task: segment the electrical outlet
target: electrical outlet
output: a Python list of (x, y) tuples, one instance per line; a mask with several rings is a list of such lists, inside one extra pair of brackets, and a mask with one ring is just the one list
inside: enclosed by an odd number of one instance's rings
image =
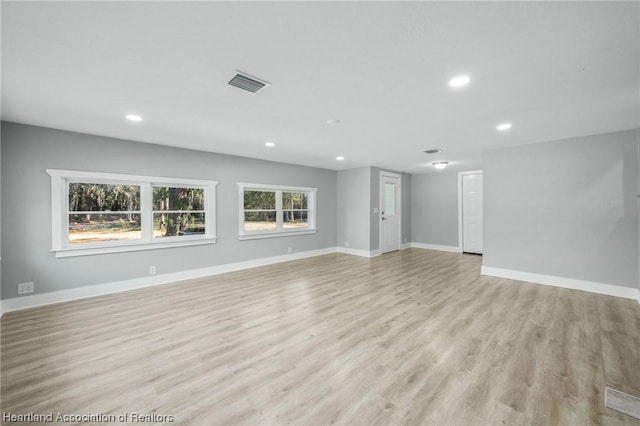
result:
[(407, 238), (405, 237), (404, 236), (404, 241), (402, 242), (406, 243), (407, 242)]
[(289, 247), (288, 246), (287, 253), (292, 253), (292, 249), (293, 248)]
[(350, 242), (345, 242), (344, 246), (347, 248), (351, 247), (350, 246)]
[(373, 208), (373, 212), (374, 214), (379, 212), (379, 209), (377, 208)]
[(155, 275), (156, 273), (156, 266), (150, 266), (149, 269), (149, 275)]
[(34, 293), (34, 282), (28, 282), (26, 283), (22, 283), (18, 284), (18, 294)]

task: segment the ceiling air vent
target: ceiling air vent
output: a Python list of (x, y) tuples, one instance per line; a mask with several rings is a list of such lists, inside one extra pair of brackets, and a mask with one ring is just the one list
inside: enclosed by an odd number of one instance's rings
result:
[(231, 85), (250, 92), (255, 93), (261, 89), (270, 85), (271, 84), (267, 82), (248, 75), (249, 74), (243, 73), (238, 71), (236, 75), (227, 83)]

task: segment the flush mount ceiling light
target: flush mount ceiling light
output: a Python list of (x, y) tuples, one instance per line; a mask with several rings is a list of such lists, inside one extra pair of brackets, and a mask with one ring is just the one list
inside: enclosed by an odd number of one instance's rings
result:
[(132, 114), (128, 114), (127, 116), (126, 114), (126, 119), (133, 122), (140, 122), (142, 121), (142, 117), (138, 115)]
[(448, 163), (449, 162), (435, 162), (431, 164), (437, 169), (443, 169), (447, 167)]
[(508, 130), (513, 126), (509, 123), (502, 123), (498, 125), (497, 124), (496, 129), (500, 131), (504, 131)]
[(461, 87), (467, 85), (470, 81), (470, 77), (465, 75), (461, 75), (453, 78), (449, 81), (449, 86), (454, 88)]
[(268, 142), (265, 142), (265, 146), (268, 147), (274, 147), (275, 145), (276, 144), (270, 141), (266, 141)]
[(338, 161), (343, 161), (345, 158), (342, 156), (337, 156), (336, 159)]
[(425, 150), (424, 153), (429, 154), (434, 154), (442, 152), (442, 150), (440, 149), (427, 149), (429, 150)]

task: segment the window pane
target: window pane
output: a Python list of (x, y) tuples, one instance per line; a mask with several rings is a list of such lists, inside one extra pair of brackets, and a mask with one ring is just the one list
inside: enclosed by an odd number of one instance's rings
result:
[(188, 213), (154, 213), (154, 219), (153, 236), (157, 238), (176, 236), (185, 236), (203, 234), (205, 233), (205, 213)]
[(308, 226), (308, 211), (283, 211), (283, 228), (288, 229), (303, 228)]
[(276, 198), (275, 196), (275, 192), (255, 191), (244, 191), (244, 210), (275, 210), (275, 202)]
[(140, 214), (118, 214), (93, 213), (89, 214), (69, 214), (69, 240), (70, 244), (97, 242), (111, 241), (116, 240), (135, 240), (141, 238), (140, 218)]
[(69, 211), (140, 211), (140, 186), (118, 185), (86, 183), (69, 183)]
[(255, 231), (276, 230), (276, 211), (264, 211), (262, 212), (244, 212), (244, 231), (247, 232)]
[(384, 215), (388, 217), (396, 215), (396, 185), (392, 183), (385, 183), (385, 206)]
[(307, 209), (307, 202), (308, 194), (301, 192), (283, 192), (283, 209)]
[(204, 210), (204, 188), (167, 187), (153, 187), (153, 209), (157, 211), (178, 210)]

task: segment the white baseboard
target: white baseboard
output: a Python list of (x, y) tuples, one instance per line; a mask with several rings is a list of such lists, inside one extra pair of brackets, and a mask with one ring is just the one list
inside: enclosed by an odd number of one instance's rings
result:
[(400, 250), (403, 250), (411, 248), (411, 244), (413, 243), (404, 243), (400, 245)]
[(0, 300), (0, 312), (4, 313), (19, 310), (40, 306), (80, 299), (148, 287), (214, 275), (295, 260), (333, 253), (337, 251), (336, 247), (294, 253), (239, 262), (191, 270), (139, 278), (116, 282), (88, 286), (9, 299)]
[(342, 247), (337, 247), (336, 251), (339, 253), (354, 255), (358, 256), (372, 258), (370, 257), (375, 257), (380, 255), (380, 251), (379, 250), (375, 250), (369, 251), (350, 248)]
[[(367, 251), (341, 247), (332, 247), (321, 249), (270, 257), (186, 271), (139, 278), (117, 282), (94, 285), (83, 287), (9, 299), (0, 300), (0, 316), (8, 312), (46, 305), (125, 291), (214, 275), (294, 260), (318, 256), (337, 252), (371, 258), (380, 255), (380, 250)], [(640, 289), (629, 288), (618, 286), (543, 275), (483, 266), (481, 271), (482, 275), (488, 275), (597, 293), (626, 298), (635, 299), (640, 303)], [(405, 249), (409, 247), (453, 252), (458, 252), (458, 247), (416, 243), (402, 244), (401, 249)]]
[(609, 387), (605, 387), (605, 406), (623, 413), (640, 420), (640, 398), (636, 396), (630, 395)]
[(413, 248), (425, 249), (441, 251), (450, 252), (460, 253), (461, 252), (458, 246), (450, 246), (430, 244), (418, 243), (413, 242), (409, 244)]
[(485, 266), (481, 266), (481, 274), (491, 276), (511, 279), (521, 281), (577, 290), (630, 299), (636, 299), (638, 291), (638, 289), (631, 288), (615, 285), (554, 276), (491, 267)]

